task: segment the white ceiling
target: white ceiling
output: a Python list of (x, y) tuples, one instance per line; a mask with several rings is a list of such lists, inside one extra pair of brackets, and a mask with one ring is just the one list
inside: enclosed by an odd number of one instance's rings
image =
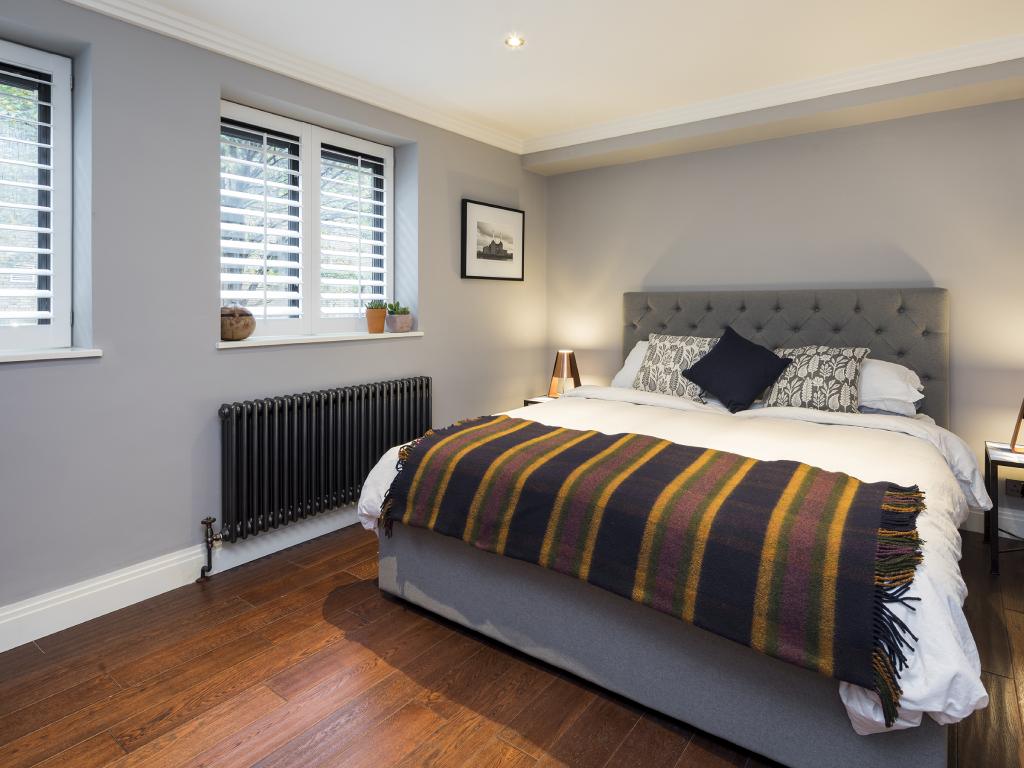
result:
[[(1000, 61), (1024, 57), (1024, 2), (1020, 0), (785, 0), (776, 3), (762, 0), (514, 0), (372, 0), (368, 2), (303, 0), (71, 0), (79, 4), (206, 46), (518, 152), (536, 151)], [(521, 51), (508, 51), (501, 41), (511, 31), (521, 32), (528, 44)]]

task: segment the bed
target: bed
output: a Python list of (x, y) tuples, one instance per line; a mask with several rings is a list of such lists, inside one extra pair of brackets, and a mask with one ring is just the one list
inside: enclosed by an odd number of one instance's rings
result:
[[(620, 388), (584, 387), (557, 401), (508, 412), (539, 423), (611, 433), (627, 431), (764, 458), (791, 458), (872, 480), (922, 485), (929, 508), (918, 517), (925, 555), (913, 585), (922, 608), (901, 615), (920, 638), (905, 675), (899, 718), (892, 729), (881, 727), (878, 700), (859, 687), (827, 678), (777, 660), (583, 582), (510, 558), (500, 557), (424, 529), (395, 525), (392, 536), (381, 538), (379, 585), (382, 589), (665, 714), (790, 766), (947, 765), (947, 727), (987, 703), (977, 653), (961, 609), (966, 592), (957, 565), (961, 548), (957, 527), (973, 507), (989, 504), (974, 456), (960, 440), (942, 428), (948, 421), (947, 295), (941, 288), (897, 289), (630, 293), (624, 296), (623, 355), (651, 333), (716, 336), (729, 324), (746, 337), (770, 347), (816, 344), (870, 347), (872, 357), (905, 365), (917, 371), (926, 390), (922, 417), (822, 413), (805, 409), (757, 409), (734, 415), (714, 406)], [(395, 451), (383, 458), (365, 484), (359, 510), (365, 525), (372, 526), (395, 471)]]

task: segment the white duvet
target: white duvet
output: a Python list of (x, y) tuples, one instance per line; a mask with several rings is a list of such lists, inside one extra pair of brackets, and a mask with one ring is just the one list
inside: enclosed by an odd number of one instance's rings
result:
[[(681, 398), (622, 388), (583, 386), (557, 400), (507, 412), (542, 423), (576, 429), (595, 429), (608, 434), (633, 432), (671, 440), (677, 443), (729, 451), (759, 459), (790, 459), (845, 473), (867, 482), (889, 481), (903, 485), (919, 485), (925, 492), (927, 508), (917, 519), (925, 556), (915, 578), (912, 594), (920, 598), (915, 611), (898, 604), (892, 607), (918, 638), (907, 669), (900, 675), (903, 692), (896, 729), (918, 726), (925, 712), (941, 724), (955, 723), (989, 702), (980, 678), (980, 660), (962, 609), (967, 592), (958, 567), (961, 541), (957, 529), (972, 508), (988, 509), (991, 505), (974, 456), (962, 440), (926, 417), (831, 413), (799, 408), (760, 408), (733, 414), (716, 404), (703, 405)], [(872, 691), (841, 681), (838, 690), (856, 732), (863, 735), (886, 731), (879, 701)], [(375, 528), (384, 496), (395, 476), (397, 447), (384, 456), (365, 481), (358, 509), (364, 527)]]

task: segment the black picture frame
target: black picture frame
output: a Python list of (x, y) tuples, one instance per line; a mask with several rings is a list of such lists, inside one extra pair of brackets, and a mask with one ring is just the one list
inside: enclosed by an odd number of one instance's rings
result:
[[(477, 279), (515, 281), (525, 281), (525, 212), (511, 207), (497, 205), (463, 197), (461, 209), (461, 277), (465, 279)], [(502, 212), (505, 219), (509, 213), (518, 215), (518, 250), (519, 256), (518, 263), (519, 269), (517, 275), (472, 274), (474, 265), (483, 261), (477, 256), (475, 238), (471, 241), (468, 235), (468, 229), (470, 224), (471, 206), (478, 206), (484, 209), (491, 209)], [(513, 251), (513, 267), (515, 262), (515, 251)]]

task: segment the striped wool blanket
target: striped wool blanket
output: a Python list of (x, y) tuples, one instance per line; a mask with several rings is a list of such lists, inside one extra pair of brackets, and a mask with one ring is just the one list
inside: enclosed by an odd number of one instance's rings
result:
[(575, 577), (775, 657), (878, 692), (888, 726), (894, 722), (901, 692), (898, 679), (914, 636), (889, 605), (916, 599), (907, 596), (921, 555), (915, 515), (925, 507), (920, 490), (870, 482), (791, 461), (763, 461), (636, 434), (612, 435), (547, 426), (524, 419), (499, 416), (470, 420), (430, 433), (400, 451), (399, 471), (383, 504), (386, 533), (395, 521), (463, 539), (481, 549), (533, 563)]

